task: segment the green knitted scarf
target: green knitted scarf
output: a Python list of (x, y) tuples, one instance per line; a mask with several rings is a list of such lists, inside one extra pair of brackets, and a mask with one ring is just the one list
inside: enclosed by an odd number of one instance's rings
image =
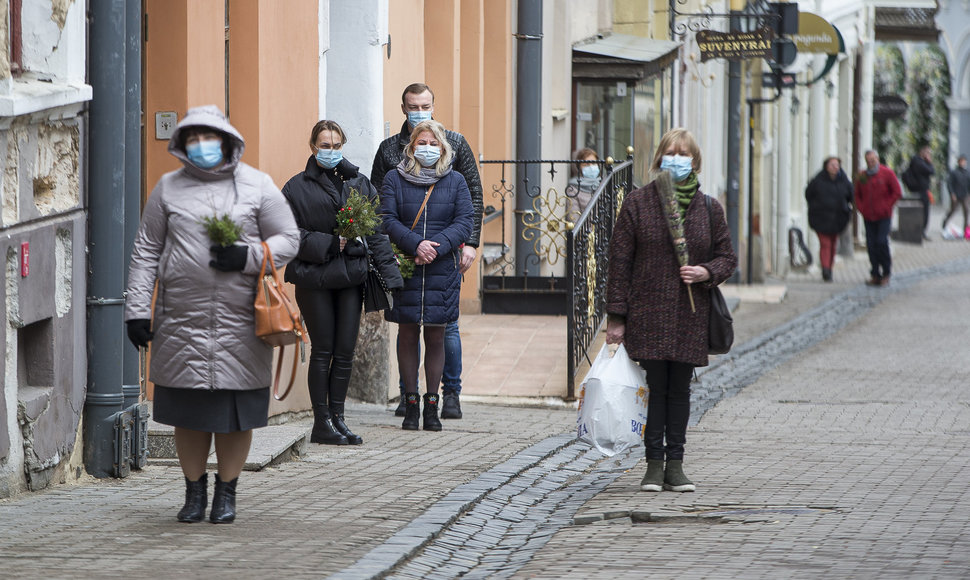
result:
[(687, 179), (680, 183), (674, 184), (675, 195), (680, 207), (682, 217), (686, 214), (686, 210), (699, 187), (699, 183), (695, 172), (691, 172)]

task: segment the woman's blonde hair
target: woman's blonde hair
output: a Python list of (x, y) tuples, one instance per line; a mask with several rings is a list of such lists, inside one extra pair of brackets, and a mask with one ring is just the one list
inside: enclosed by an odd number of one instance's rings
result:
[(694, 137), (688, 130), (681, 128), (674, 128), (663, 135), (656, 151), (651, 168), (654, 171), (659, 171), (662, 159), (666, 151), (672, 147), (678, 148), (682, 147), (688, 151), (692, 158), (692, 164), (694, 172), (699, 173), (701, 169), (701, 153), (698, 145)]
[(441, 149), (441, 155), (434, 167), (436, 175), (442, 175), (451, 165), (453, 153), (451, 146), (446, 137), (446, 130), (442, 124), (432, 119), (422, 122), (415, 126), (411, 133), (410, 140), (407, 147), (405, 147), (404, 154), (406, 159), (405, 166), (406, 171), (416, 176), (420, 175), (421, 165), (414, 157), (414, 153), (418, 136), (425, 131), (430, 131), (438, 142)]

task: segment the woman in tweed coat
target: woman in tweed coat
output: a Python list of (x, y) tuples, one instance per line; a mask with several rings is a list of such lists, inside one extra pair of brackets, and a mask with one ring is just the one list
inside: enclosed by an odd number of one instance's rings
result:
[[(717, 200), (711, 199), (711, 217), (697, 179), (701, 166), (701, 153), (693, 136), (685, 129), (673, 129), (663, 136), (652, 163), (653, 171), (670, 171), (683, 219), (690, 265), (679, 266), (655, 181), (629, 194), (624, 201), (610, 242), (607, 293), (607, 344), (623, 343), (629, 355), (646, 370), (649, 390), (648, 416), (644, 437), (648, 467), (640, 488), (645, 491), (693, 491), (696, 487), (684, 474), (682, 465), (690, 407), (690, 383), (694, 368), (708, 365), (708, 323), (710, 300), (708, 289), (732, 276), (737, 263), (723, 211)], [(687, 285), (692, 284), (695, 309), (692, 313)]]

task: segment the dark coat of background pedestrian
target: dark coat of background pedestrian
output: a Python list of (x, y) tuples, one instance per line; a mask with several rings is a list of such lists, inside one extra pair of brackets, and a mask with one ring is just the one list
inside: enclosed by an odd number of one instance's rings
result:
[(845, 173), (840, 169), (834, 179), (824, 167), (812, 180), (806, 188), (805, 195), (808, 205), (808, 223), (813, 230), (821, 234), (832, 235), (841, 233), (848, 223), (851, 215), (853, 198), (853, 186)]
[[(368, 266), (363, 245), (358, 240), (348, 240), (346, 248), (341, 253), (338, 234), (334, 233), (337, 226), (336, 215), (346, 204), (352, 188), (373, 201), (378, 199), (378, 191), (359, 171), (357, 167), (344, 158), (335, 168), (342, 181), (342, 189), (338, 191), (319, 165), (314, 156), (310, 156), (304, 171), (293, 177), (284, 185), (282, 192), (289, 202), (300, 230), (300, 247), (295, 259), (286, 267), (285, 280), (297, 286), (314, 289), (340, 289), (362, 284), (366, 277)], [(379, 271), (390, 289), (403, 288), (403, 280), (388, 239), (384, 234), (378, 232), (366, 239)]]
[(384, 220), (384, 230), (390, 238), (403, 252), (413, 256), (422, 240), (428, 240), (439, 243), (436, 260), (426, 265), (416, 265), (413, 276), (406, 280), (403, 289), (395, 292), (393, 308), (385, 311), (386, 320), (397, 323), (445, 324), (459, 319), (460, 270), (461, 246), (471, 234), (476, 215), (464, 178), (454, 170), (441, 177), (435, 185), (424, 211), (412, 231), (411, 226), (424, 199), (428, 187), (410, 183), (395, 169), (386, 175), (382, 189), (380, 213)]
[[(245, 391), (266, 388), (270, 385), (273, 348), (255, 335), (254, 306), (258, 276), (263, 255), (261, 240), (267, 241), (277, 266), (282, 268), (296, 253), (300, 236), (290, 207), (269, 176), (240, 161), (245, 141), (215, 106), (192, 108), (178, 126), (169, 144), (169, 151), (186, 165), (162, 176), (146, 203), (132, 254), (126, 302), (125, 320), (151, 318), (152, 295), (158, 282), (154, 310), (152, 350), (150, 376), (156, 384), (174, 388)], [(249, 248), (244, 270), (227, 272), (210, 267), (212, 244), (201, 219), (226, 213), (243, 229), (238, 244)], [(179, 136), (187, 128), (201, 126), (222, 133), (231, 141), (231, 153), (225, 164), (214, 170), (202, 170), (188, 161)]]
[(970, 193), (970, 170), (957, 166), (950, 171), (947, 182), (949, 192), (959, 200), (965, 199)]
[(854, 183), (855, 207), (866, 221), (874, 221), (891, 218), (895, 204), (903, 196), (897, 175), (887, 166), (880, 164), (877, 173), (869, 176), (864, 169), (859, 172)]
[(911, 191), (915, 193), (922, 193), (930, 190), (931, 179), (935, 172), (934, 168), (931, 163), (923, 158), (919, 155), (912, 157), (910, 162), (909, 169), (916, 179), (917, 188)]
[[(709, 217), (704, 195), (699, 190), (687, 208), (684, 229), (691, 265), (704, 266), (712, 275), (708, 281), (692, 286), (696, 312), (691, 312), (687, 288), (678, 275), (680, 268), (656, 186), (652, 183), (631, 193), (625, 198), (610, 243), (606, 309), (608, 313), (625, 317), (624, 345), (631, 358), (642, 360), (671, 360), (705, 367), (708, 363), (708, 326), (710, 303), (709, 288), (726, 280), (734, 273), (737, 263), (722, 207), (715, 199), (710, 200), (713, 220)], [(711, 253), (712, 234), (714, 250), (713, 259)]]
[[(483, 208), (483, 191), (477, 162), (473, 152), (463, 135), (446, 129), (445, 134), (454, 154), (453, 169), (464, 177), (474, 211), (472, 232), (465, 243), (472, 247), (478, 248), (480, 244)], [(404, 149), (409, 145), (411, 130), (409, 124), (405, 120), (399, 133), (382, 141), (375, 156), (371, 174), (371, 182), (378, 188), (382, 188), (386, 174), (393, 172), (404, 157)]]

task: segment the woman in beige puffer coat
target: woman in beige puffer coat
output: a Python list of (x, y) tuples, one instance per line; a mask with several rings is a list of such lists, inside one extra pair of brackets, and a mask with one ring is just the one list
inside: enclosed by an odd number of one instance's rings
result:
[[(235, 487), (251, 445), (252, 429), (267, 425), (272, 348), (255, 335), (253, 305), (263, 251), (261, 241), (268, 243), (277, 267), (285, 265), (296, 253), (300, 235), (288, 204), (269, 176), (239, 161), (245, 148), (243, 138), (214, 105), (190, 109), (171, 137), (168, 149), (184, 166), (162, 176), (145, 205), (130, 264), (125, 314), (129, 338), (138, 347), (152, 346), (150, 376), (155, 385), (153, 414), (156, 421), (175, 426), (176, 449), (186, 482), (186, 503), (178, 515), (179, 522), (201, 522), (207, 505), (206, 461), (214, 437), (218, 464), (210, 521), (227, 524), (235, 519)], [(224, 248), (211, 241), (203, 219), (228, 214), (241, 229), (239, 240)], [(152, 316), (153, 290), (156, 294)]]

